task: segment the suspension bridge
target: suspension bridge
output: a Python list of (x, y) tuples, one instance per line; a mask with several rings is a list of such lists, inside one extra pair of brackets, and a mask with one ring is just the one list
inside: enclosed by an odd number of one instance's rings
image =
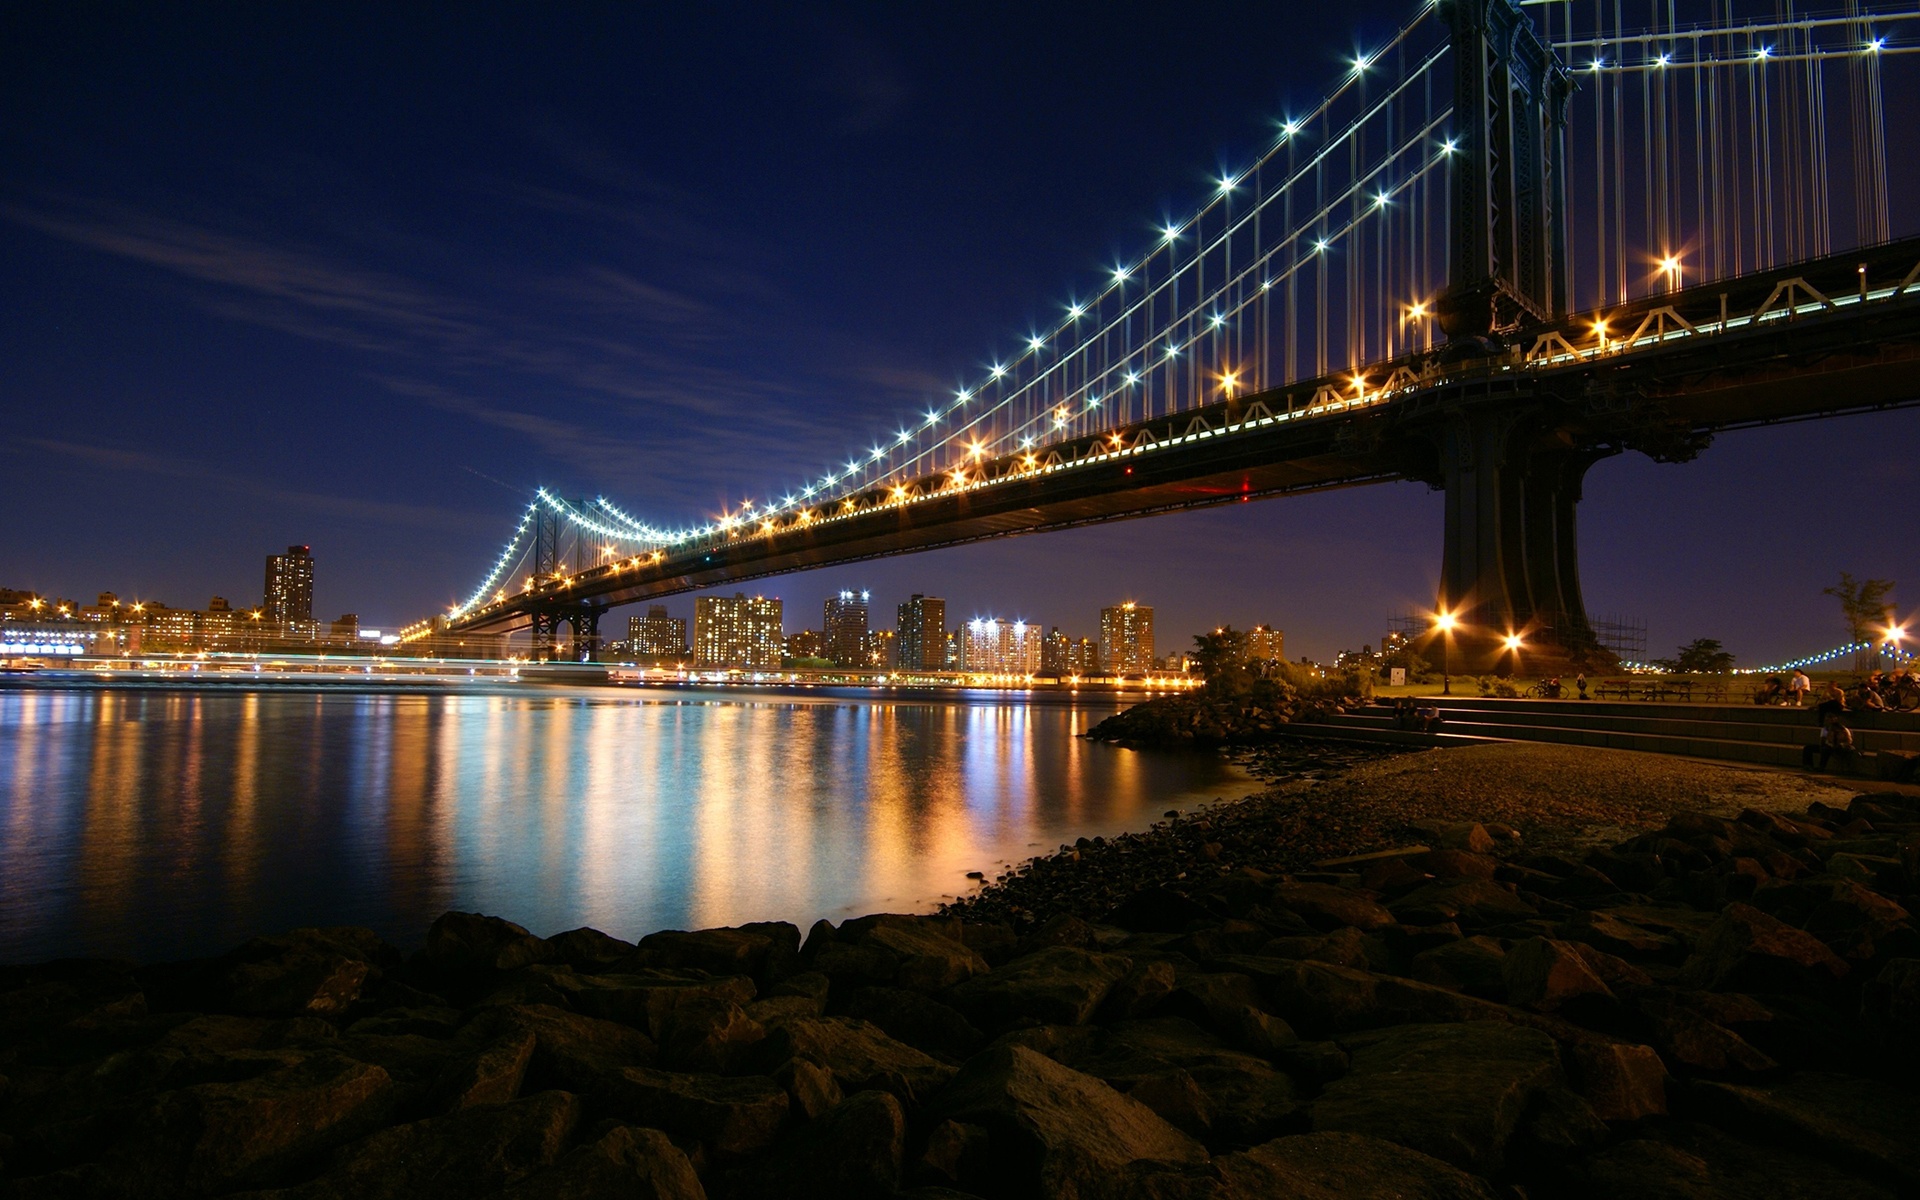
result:
[(968, 380), (808, 475), (765, 481), (738, 508), (676, 524), (540, 489), (469, 597), (402, 633), (406, 642), (530, 629), (535, 658), (555, 655), (565, 625), (578, 658), (597, 648), (599, 619), (609, 607), (804, 569), (1087, 524), (1390, 480), (1421, 481), (1446, 493), (1439, 610), (1455, 616), (1457, 660), (1471, 669), (1513, 634), (1568, 655), (1595, 647), (1579, 585), (1575, 509), (1591, 464), (1627, 450), (1684, 463), (1722, 431), (1920, 403), (1920, 225), (1912, 197), (1920, 129), (1886, 113), (1920, 111), (1920, 9), (1796, 11), (1789, 1), (1743, 17), (1738, 2), (1654, 0), (1632, 24), (1616, 0), (1438, 0), (1421, 5), (1386, 43), (1353, 59), (1317, 106), (1283, 120), (1258, 161), (1220, 177), (1208, 198)]

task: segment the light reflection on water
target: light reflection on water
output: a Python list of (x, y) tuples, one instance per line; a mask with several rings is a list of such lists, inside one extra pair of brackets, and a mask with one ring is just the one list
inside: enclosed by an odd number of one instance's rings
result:
[(968, 887), (965, 871), (994, 869), (1076, 838), (1142, 827), (1164, 808), (1246, 791), (1244, 777), (1212, 758), (1134, 754), (1073, 736), (1118, 708), (1118, 701), (993, 693), (900, 696), (504, 688), (427, 694), (73, 688), (0, 690), (0, 962), (85, 954), (155, 959), (219, 952), (250, 936), (305, 924), (366, 924), (402, 946), (416, 944), (435, 915), (450, 908), (500, 913), (546, 935), (585, 924), (632, 939), (649, 931), (785, 918), (801, 925), (870, 911), (923, 909)]

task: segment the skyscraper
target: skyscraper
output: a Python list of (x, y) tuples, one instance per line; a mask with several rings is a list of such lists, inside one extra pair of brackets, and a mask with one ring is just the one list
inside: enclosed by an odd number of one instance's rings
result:
[(1155, 662), (1152, 608), (1129, 601), (1121, 605), (1103, 608), (1101, 615), (1101, 660), (1107, 672), (1120, 675), (1145, 673), (1153, 669)]
[(698, 665), (706, 667), (743, 667), (753, 669), (773, 669), (779, 667), (782, 653), (782, 603), (778, 598), (747, 597), (737, 592), (733, 597), (701, 597), (696, 599), (694, 629), (695, 655)]
[(277, 636), (306, 639), (312, 638), (316, 631), (312, 610), (314, 573), (310, 547), (305, 545), (291, 545), (284, 554), (269, 555), (266, 559), (264, 597), (261, 608), (261, 619)]
[(992, 618), (975, 618), (964, 627), (963, 652), (963, 670), (985, 674), (1031, 674), (1037, 672), (1041, 666), (1042, 634), (1039, 626), (1020, 621), (1007, 622)]
[(1249, 660), (1284, 661), (1284, 631), (1275, 629), (1265, 624), (1257, 624), (1248, 631), (1246, 656)]
[(645, 617), (629, 617), (628, 624), (629, 652), (637, 656), (670, 657), (684, 657), (688, 654), (686, 618), (671, 617), (665, 605), (651, 604)]
[(869, 622), (868, 606), (869, 592), (845, 590), (825, 601), (823, 631), (825, 643), (825, 656), (836, 665), (852, 667), (867, 665)]
[(897, 608), (897, 665), (902, 669), (943, 669), (946, 665), (945, 603), (943, 599), (915, 594)]

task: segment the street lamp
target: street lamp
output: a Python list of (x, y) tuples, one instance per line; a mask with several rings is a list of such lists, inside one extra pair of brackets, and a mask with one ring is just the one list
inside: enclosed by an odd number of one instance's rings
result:
[(1434, 624), (1441, 641), (1443, 680), (1443, 695), (1450, 695), (1450, 674), (1448, 666), (1448, 642), (1450, 634), (1457, 624), (1456, 618), (1453, 613), (1443, 611), (1436, 615)]

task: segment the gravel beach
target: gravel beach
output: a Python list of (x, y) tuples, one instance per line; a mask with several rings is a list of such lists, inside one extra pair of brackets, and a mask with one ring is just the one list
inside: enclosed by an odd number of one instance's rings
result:
[(1142, 887), (1161, 885), (1181, 892), (1198, 882), (1245, 866), (1272, 873), (1299, 872), (1321, 861), (1423, 841), (1422, 825), (1478, 822), (1513, 830), (1527, 849), (1559, 852), (1612, 843), (1663, 824), (1673, 812), (1693, 811), (1729, 817), (1746, 808), (1788, 813), (1818, 802), (1842, 806), (1859, 789), (1774, 771), (1607, 749), (1514, 743), (1404, 753), (1349, 743), (1288, 742), (1246, 754), (1247, 768), (1271, 785), (1262, 793), (1172, 817), (1140, 832), (1089, 840), (1010, 868), (975, 894), (943, 907), (942, 912), (972, 920), (1007, 920), (1021, 927), (1064, 915), (1095, 921)]

